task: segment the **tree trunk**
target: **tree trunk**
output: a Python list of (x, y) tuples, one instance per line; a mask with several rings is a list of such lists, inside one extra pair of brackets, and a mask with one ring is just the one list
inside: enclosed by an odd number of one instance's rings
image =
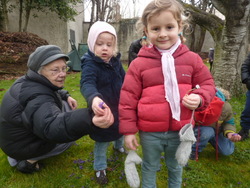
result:
[(95, 9), (95, 0), (91, 0), (92, 2), (91, 13), (90, 22), (88, 30), (89, 32), (90, 27), (91, 27), (95, 19), (94, 17)]
[(202, 47), (205, 39), (206, 31), (206, 30), (201, 27), (198, 27), (200, 26), (194, 23), (192, 25), (192, 33), (188, 34), (188, 35), (190, 42), (189, 46), (190, 50), (195, 52), (197, 53), (201, 52)]
[(190, 49), (191, 51), (195, 51), (195, 37), (196, 39), (195, 35), (196, 25), (195, 23), (192, 23), (192, 27), (191, 25), (192, 29), (193, 32), (190, 34), (189, 35), (190, 41), (191, 39), (190, 45)]
[(26, 0), (25, 13), (25, 21), (23, 29), (23, 32), (27, 32), (27, 29), (30, 16), (31, 9), (33, 2), (33, 0), (28, 0), (27, 2)]
[(206, 31), (205, 29), (201, 28), (200, 29), (199, 34), (197, 38), (198, 38), (198, 40), (195, 50), (195, 52), (201, 52), (202, 47), (205, 39)]
[[(222, 37), (222, 41), (216, 41), (215, 53), (214, 68), (212, 71), (215, 81), (216, 85), (220, 86), (230, 91), (233, 96), (237, 96), (241, 95), (244, 91), (245, 87), (241, 83), (241, 66), (246, 57), (247, 57), (248, 49), (249, 31), (248, 33), (249, 23), (248, 24), (249, 17), (250, 4), (245, 5), (241, 7), (243, 1), (236, 1), (233, 3), (237, 3), (237, 5), (231, 7), (231, 10), (227, 10), (228, 13), (226, 17), (226, 22), (223, 30)], [(240, 16), (239, 13), (243, 13)]]
[(7, 1), (8, 0), (1, 0), (2, 8), (3, 11), (2, 12), (3, 19), (2, 26), (3, 26), (2, 30), (4, 31), (8, 31), (8, 27), (9, 23), (8, 16)]
[(247, 57), (249, 40), (249, 24), (248, 20), (250, 19), (250, 4), (249, 0), (210, 0), (216, 9), (222, 13), (225, 17), (225, 21), (221, 20), (220, 18), (215, 15), (212, 15), (197, 8), (187, 4), (183, 4), (186, 10), (190, 11), (194, 22), (210, 32), (215, 42), (215, 47), (214, 62), (212, 72), (216, 85), (221, 87), (229, 91), (232, 96), (239, 96), (243, 94), (245, 90), (245, 86), (241, 85), (241, 66), (246, 57)]
[[(205, 39), (206, 31), (204, 28), (200, 27), (199, 34), (197, 38), (198, 38), (198, 40), (195, 50), (195, 52), (201, 52), (202, 47)], [(203, 0), (199, 5), (199, 8), (204, 11), (206, 11), (208, 7), (208, 3), (207, 0)], [(196, 2), (193, 0), (191, 1), (192, 5), (195, 5)]]
[(22, 25), (22, 21), (23, 7), (23, 0), (19, 0), (19, 6), (20, 4), (19, 11), (19, 32), (21, 32)]
[(100, 0), (97, 0), (95, 1), (96, 5), (96, 16), (95, 21), (99, 20), (100, 16)]

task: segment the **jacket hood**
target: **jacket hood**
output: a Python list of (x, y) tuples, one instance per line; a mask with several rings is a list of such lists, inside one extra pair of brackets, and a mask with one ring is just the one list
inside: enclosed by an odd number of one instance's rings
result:
[(89, 47), (90, 51), (94, 52), (94, 48), (96, 41), (98, 37), (101, 33), (107, 32), (111, 34), (115, 37), (115, 47), (117, 42), (117, 37), (116, 32), (114, 27), (108, 23), (103, 21), (96, 21), (91, 27), (89, 31), (87, 42)]

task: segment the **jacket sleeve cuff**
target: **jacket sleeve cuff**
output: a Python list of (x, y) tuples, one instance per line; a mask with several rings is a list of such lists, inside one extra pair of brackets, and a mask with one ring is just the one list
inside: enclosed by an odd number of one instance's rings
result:
[(199, 111), (201, 111), (205, 109), (204, 106), (204, 100), (202, 96), (200, 95), (199, 94), (200, 98), (200, 103), (197, 108), (196, 110)]
[(223, 135), (225, 135), (223, 136), (227, 138), (227, 134), (230, 133), (236, 133), (232, 130), (225, 130)]

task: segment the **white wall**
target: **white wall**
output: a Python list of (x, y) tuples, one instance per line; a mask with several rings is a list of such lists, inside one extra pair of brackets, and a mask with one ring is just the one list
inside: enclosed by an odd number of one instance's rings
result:
[[(66, 22), (60, 19), (56, 13), (51, 13), (47, 14), (42, 12), (32, 11), (31, 14), (28, 25), (27, 32), (33, 33), (46, 40), (50, 44), (58, 45), (62, 49), (64, 53), (68, 53), (71, 49), (71, 46), (69, 42), (70, 36), (70, 29), (74, 30), (75, 32), (76, 45), (78, 46), (78, 43), (82, 43), (83, 39), (82, 23), (84, 18), (83, 13), (83, 8), (82, 4), (80, 4), (75, 8), (78, 10), (79, 14), (75, 17), (75, 21), (70, 21)], [(14, 9), (16, 10), (9, 14), (9, 31), (12, 32), (18, 32), (19, 18), (19, 13), (18, 9)], [(38, 15), (39, 16), (35, 18), (32, 16), (34, 13)]]
[[(78, 12), (79, 14), (75, 17), (75, 21), (69, 21), (67, 26), (68, 26), (67, 30), (68, 34), (68, 41), (70, 38), (70, 29), (75, 31), (75, 36), (76, 44), (75, 44), (78, 49), (78, 47), (79, 42), (80, 43), (81, 43), (85, 42), (83, 40), (83, 25), (84, 15), (84, 11), (83, 2), (82, 4), (78, 4), (75, 8)], [(68, 51), (72, 50), (71, 49), (70, 43), (68, 47)]]

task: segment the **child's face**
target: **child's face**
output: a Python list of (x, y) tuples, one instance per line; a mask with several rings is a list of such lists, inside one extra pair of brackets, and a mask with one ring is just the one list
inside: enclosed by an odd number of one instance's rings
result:
[(111, 34), (107, 32), (104, 32), (99, 35), (95, 43), (94, 48), (95, 55), (99, 57), (107, 63), (114, 54), (115, 42), (115, 37)]
[(145, 30), (147, 36), (151, 42), (151, 43), (157, 47), (162, 50), (166, 50), (172, 47), (177, 41), (179, 37), (178, 35), (181, 30), (176, 19), (174, 18), (172, 13), (168, 11), (162, 11), (159, 15), (155, 16), (153, 16), (148, 20), (148, 24)]

